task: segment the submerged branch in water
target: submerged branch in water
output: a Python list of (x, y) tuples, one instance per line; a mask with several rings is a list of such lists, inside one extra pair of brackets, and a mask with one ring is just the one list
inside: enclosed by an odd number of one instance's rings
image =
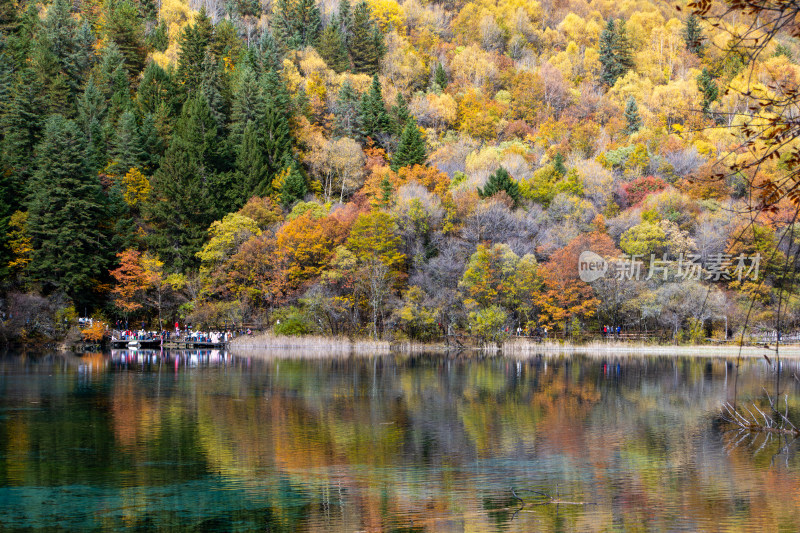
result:
[[(597, 505), (597, 502), (585, 502), (561, 500), (558, 496), (554, 497), (545, 492), (531, 489), (519, 489), (520, 492), (527, 492), (542, 496), (546, 500), (533, 502), (529, 503), (534, 506), (547, 505), (551, 504), (558, 505)], [(512, 486), (511, 491), (512, 495), (516, 500), (520, 501), (522, 505), (518, 511), (522, 510), (529, 502), (518, 496), (514, 488)]]
[(753, 409), (758, 412), (763, 420), (763, 425), (752, 411), (745, 406), (742, 407), (749, 417), (731, 404), (727, 402), (723, 404), (723, 408), (724, 412), (720, 415), (721, 419), (735, 426), (741, 430), (749, 432), (758, 432), (774, 434), (787, 435), (796, 437), (800, 436), (800, 432), (791, 421), (787, 418), (788, 412), (788, 398), (785, 398), (786, 405), (786, 414), (782, 413), (778, 411), (772, 399), (768, 396), (769, 402), (772, 409), (772, 413), (777, 414), (777, 419), (772, 415), (767, 414), (756, 405), (752, 404)]

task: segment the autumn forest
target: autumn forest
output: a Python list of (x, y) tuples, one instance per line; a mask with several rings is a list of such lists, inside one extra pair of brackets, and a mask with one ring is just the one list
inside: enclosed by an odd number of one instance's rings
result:
[[(794, 284), (800, 240), (797, 221), (800, 194), (779, 181), (796, 163), (789, 156), (762, 157), (770, 144), (749, 143), (752, 124), (781, 114), (774, 105), (752, 103), (798, 93), (800, 44), (787, 30), (770, 35), (756, 54), (741, 37), (752, 25), (744, 14), (712, 24), (704, 11), (656, 0), (135, 0), (5, 0), (0, 11), (0, 342), (57, 337), (80, 314), (156, 328), (177, 321), (207, 328), (236, 327), (271, 328), (287, 336), (308, 334), (429, 341), (456, 330), (492, 338), (504, 331), (576, 336), (599, 333), (605, 325), (631, 332), (656, 332), (672, 340), (731, 339), (748, 327), (751, 332), (794, 331), (800, 322), (800, 304)], [(579, 278), (578, 257), (590, 249), (612, 265), (604, 277), (590, 283)], [(663, 259), (658, 276), (615, 276), (615, 267), (625, 257), (638, 256), (645, 275)], [(744, 276), (711, 274), (725, 260), (733, 271), (737, 257), (759, 258), (758, 271)], [(692, 258), (699, 275), (687, 278), (666, 259)]]

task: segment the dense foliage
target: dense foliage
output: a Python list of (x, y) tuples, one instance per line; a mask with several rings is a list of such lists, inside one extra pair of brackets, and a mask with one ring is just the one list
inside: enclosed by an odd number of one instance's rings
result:
[[(110, 319), (183, 320), (197, 325), (268, 324), (283, 315), (292, 332), (434, 338), (449, 330), (470, 330), (488, 339), (506, 328), (559, 332), (600, 331), (605, 324), (691, 337), (728, 336), (749, 322), (762, 329), (793, 328), (800, 317), (800, 304), (793, 288), (800, 237), (796, 221), (798, 195), (764, 200), (770, 208), (754, 210), (752, 187), (788, 191), (768, 185), (786, 169), (787, 158), (769, 157), (756, 170), (744, 164), (722, 173), (718, 160), (745, 160), (743, 119), (770, 118), (773, 107), (748, 105), (755, 93), (761, 100), (798, 91), (800, 45), (789, 34), (773, 33), (755, 58), (735, 35), (748, 25), (744, 18), (712, 25), (702, 16), (686, 15), (666, 2), (615, 3), (488, 0), (425, 2), (277, 0), (268, 11), (261, 2), (200, 0), (13, 0), (0, 9), (0, 300), (3, 317), (15, 313), (14, 303), (44, 296), (54, 309), (100, 312)], [(761, 254), (760, 277), (716, 277), (710, 263), (728, 253), (732, 272), (738, 255)], [(606, 277), (589, 285), (578, 278), (578, 255), (589, 248), (610, 260), (612, 268)], [(655, 261), (682, 255), (702, 265), (700, 280), (680, 279), (679, 263), (664, 268)], [(622, 253), (641, 255), (642, 279), (616, 279)]]

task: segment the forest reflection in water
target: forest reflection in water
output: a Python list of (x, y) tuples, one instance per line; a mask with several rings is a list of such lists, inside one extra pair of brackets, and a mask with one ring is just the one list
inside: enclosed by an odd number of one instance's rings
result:
[[(635, 357), (541, 356), (525, 359), (438, 355), (329, 358), (241, 357), (218, 351), (165, 353), (117, 351), (80, 357), (56, 355), (5, 355), (0, 362), (0, 528), (120, 530), (419, 531), (787, 530), (800, 531), (800, 471), (794, 442), (757, 436), (741, 439), (716, 422), (721, 403), (733, 399), (735, 359), (678, 357)], [(764, 359), (743, 360), (737, 384), (739, 400), (759, 399), (763, 387), (774, 387), (775, 374)], [(790, 360), (782, 366), (790, 416), (800, 420), (800, 388), (792, 377), (800, 365)], [(553, 504), (532, 490), (584, 505)]]

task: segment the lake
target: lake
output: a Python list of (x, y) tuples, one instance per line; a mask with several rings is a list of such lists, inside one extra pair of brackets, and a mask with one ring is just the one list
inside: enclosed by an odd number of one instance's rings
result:
[[(800, 466), (796, 443), (779, 436), (739, 434), (718, 421), (721, 404), (737, 396), (740, 402), (762, 401), (762, 387), (774, 392), (777, 374), (764, 358), (743, 360), (737, 374), (735, 358), (540, 356), (524, 359), (462, 355), (406, 355), (303, 358), (291, 354), (252, 359), (215, 351), (147, 352), (115, 351), (109, 355), (0, 355), (0, 530), (167, 531), (800, 531)], [(783, 364), (780, 387), (788, 400), (789, 417), (800, 421), (800, 370), (795, 360)]]

